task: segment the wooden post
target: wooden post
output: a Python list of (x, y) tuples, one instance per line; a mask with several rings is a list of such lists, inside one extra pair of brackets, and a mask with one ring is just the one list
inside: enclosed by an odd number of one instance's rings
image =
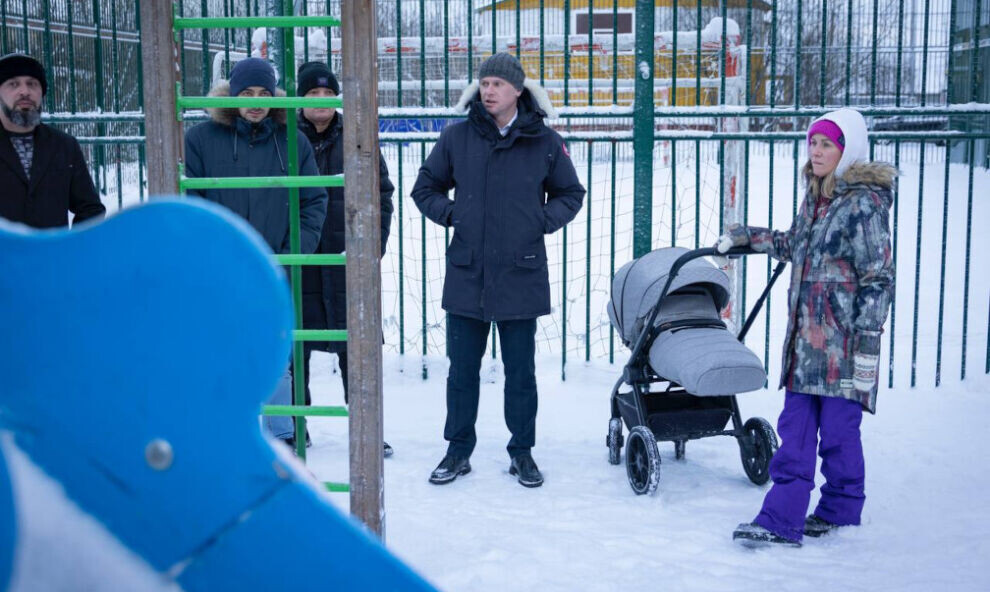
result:
[(381, 305), (379, 159), (377, 81), (377, 46), (375, 4), (374, 0), (344, 0), (341, 4), (342, 66), (342, 92), (344, 111), (345, 239), (346, 261), (349, 394), (350, 472), (350, 511), (384, 540), (385, 530), (383, 469)]
[(179, 62), (173, 35), (172, 2), (140, 2), (142, 64), (144, 75), (143, 80), (148, 188), (148, 195), (173, 195), (178, 193), (178, 176), (177, 163), (182, 159), (182, 127), (175, 110)]

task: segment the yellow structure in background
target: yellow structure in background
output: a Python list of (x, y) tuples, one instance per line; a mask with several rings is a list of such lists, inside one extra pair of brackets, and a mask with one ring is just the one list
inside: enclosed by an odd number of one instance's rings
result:
[[(491, 35), (491, 10), (496, 10), (496, 27), (499, 38), (508, 41), (506, 51), (518, 55), (528, 77), (541, 81), (541, 39), (529, 34), (520, 35), (518, 47), (514, 28), (517, 21), (529, 24), (522, 31), (538, 26), (541, 16), (561, 29), (545, 35), (542, 46), (543, 64), (542, 81), (555, 105), (627, 106), (633, 103), (635, 74), (634, 27), (635, 0), (570, 0), (566, 14), (564, 0), (501, 0), (476, 8), (482, 35)], [(673, 32), (656, 32), (654, 66), (655, 90), (654, 99), (657, 106), (719, 105), (721, 74), (721, 20), (708, 22), (717, 30), (716, 36), (703, 36), (699, 51), (697, 30), (681, 31), (677, 45), (675, 78)], [(738, 34), (727, 36), (726, 77), (730, 79), (745, 75), (745, 49)], [(727, 0), (728, 8), (751, 8), (754, 19), (772, 7), (761, 0)], [(762, 78), (752, 77), (750, 95), (752, 104), (765, 103), (759, 89)], [(750, 72), (762, 72), (764, 60), (761, 52), (750, 52)], [(566, 47), (570, 58), (566, 60), (561, 24), (565, 18), (571, 19), (569, 43)], [(701, 0), (702, 7), (720, 9), (724, 0)], [(655, 8), (673, 10), (673, 0), (655, 0)], [(678, 0), (679, 9), (697, 9), (697, 3), (689, 0)], [(618, 47), (613, 49), (613, 26), (618, 26)], [(592, 80), (592, 95), (589, 102), (589, 76)], [(588, 35), (588, 21), (593, 22), (592, 35)], [(565, 84), (567, 88), (567, 102), (564, 96)]]

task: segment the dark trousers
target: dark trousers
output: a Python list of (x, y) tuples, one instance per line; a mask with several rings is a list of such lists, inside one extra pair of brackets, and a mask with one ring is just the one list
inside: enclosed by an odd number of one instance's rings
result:
[[(325, 346), (319, 342), (304, 342), (303, 366), (305, 379), (305, 401), (306, 405), (311, 405), (310, 378), (310, 360), (312, 351), (325, 351)], [(337, 352), (343, 386), (345, 404), (348, 404), (348, 385), (347, 354), (346, 349)]]
[(814, 483), (816, 446), (822, 460), (821, 471), (826, 481), (821, 488), (821, 498), (813, 513), (828, 522), (839, 525), (859, 525), (864, 501), (865, 466), (860, 431), (863, 409), (857, 401), (797, 393), (788, 390), (778, 424), (781, 446), (772, 459), (769, 468), (773, 485), (765, 497), (762, 509), (754, 522), (781, 536), (793, 540), (801, 540), (803, 533), (803, 525)]
[[(304, 327), (308, 329), (326, 329), (328, 324), (322, 298), (322, 294), (318, 293), (303, 293)], [(305, 405), (311, 405), (310, 378), (310, 360), (312, 351), (328, 351), (328, 344), (324, 342), (304, 342), (303, 367), (305, 379)], [(348, 379), (346, 343), (333, 343), (333, 353), (337, 353), (343, 384), (345, 405), (348, 401)]]
[[(449, 442), (447, 454), (468, 458), (473, 451), (477, 440), (475, 425), (478, 413), (481, 363), (486, 347), (491, 323), (453, 314), (447, 314), (447, 341), (450, 366), (447, 381), (447, 414), (443, 437)], [(501, 348), (501, 356), (505, 370), (504, 403), (505, 422), (512, 436), (507, 447), (510, 458), (529, 452), (535, 443), (535, 426), (537, 410), (537, 392), (535, 374), (535, 343), (536, 319), (496, 322)]]

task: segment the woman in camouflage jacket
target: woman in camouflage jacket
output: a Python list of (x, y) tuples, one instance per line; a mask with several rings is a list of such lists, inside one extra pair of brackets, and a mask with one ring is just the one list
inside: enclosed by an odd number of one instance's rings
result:
[[(784, 343), (780, 387), (786, 387), (785, 402), (777, 427), (783, 443), (771, 462), (770, 471), (774, 484), (765, 499), (763, 508), (753, 523), (740, 525), (733, 537), (744, 543), (781, 543), (800, 545), (801, 535), (819, 536), (838, 526), (859, 524), (864, 500), (864, 467), (860, 430), (863, 409), (875, 413), (881, 334), (893, 293), (894, 280), (889, 223), (896, 169), (887, 164), (868, 162), (867, 126), (859, 112), (842, 108), (815, 120), (807, 132), (809, 159), (804, 168), (807, 191), (796, 220), (786, 232), (746, 226), (731, 226), (716, 247), (722, 252), (733, 246), (747, 246), (793, 265), (788, 297), (789, 319)], [(815, 451), (820, 439), (824, 483), (820, 502), (812, 514), (804, 518), (814, 485)]]

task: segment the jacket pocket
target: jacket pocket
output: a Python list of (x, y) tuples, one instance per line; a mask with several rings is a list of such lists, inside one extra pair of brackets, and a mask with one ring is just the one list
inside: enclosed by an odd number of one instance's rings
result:
[(853, 333), (851, 323), (847, 321), (848, 307), (842, 305), (837, 294), (832, 290), (827, 290), (825, 300), (828, 308), (827, 312), (836, 328), (844, 335), (848, 337)]
[(471, 264), (472, 256), (472, 251), (469, 247), (462, 245), (458, 242), (455, 241), (450, 244), (447, 249), (446, 255), (448, 262), (455, 266), (462, 267), (466, 267)]
[(523, 252), (515, 254), (515, 266), (530, 269), (540, 269), (546, 266), (546, 257), (544, 254), (537, 252)]

